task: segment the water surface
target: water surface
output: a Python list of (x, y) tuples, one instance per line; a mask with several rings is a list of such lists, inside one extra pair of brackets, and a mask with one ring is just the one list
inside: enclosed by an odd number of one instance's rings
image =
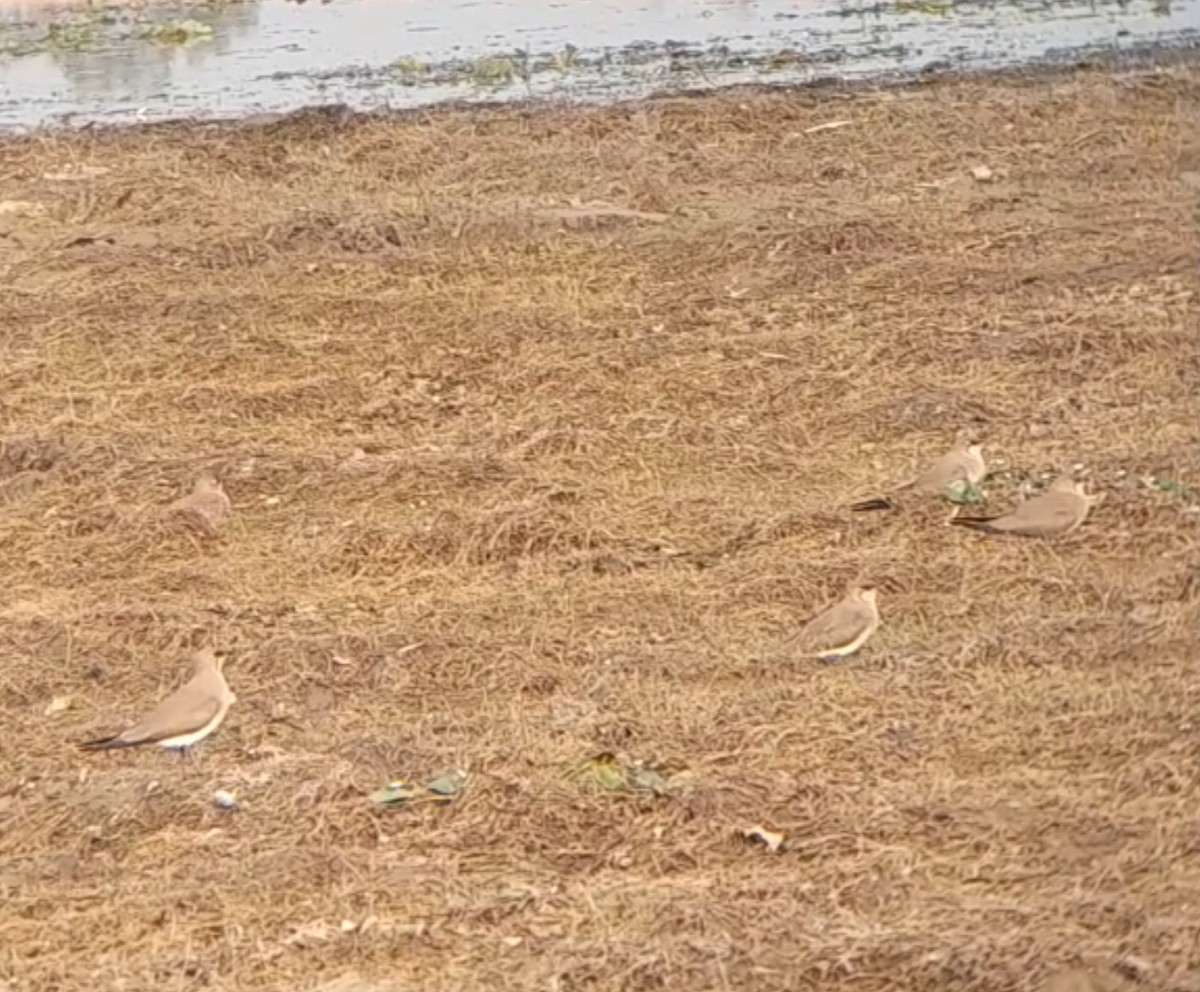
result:
[(130, 8), (0, 1), (0, 128), (60, 122), (239, 116), (254, 112), (281, 112), (312, 104), (344, 103), (357, 109), (416, 106), (452, 99), (510, 99), (532, 97), (607, 99), (752, 81), (795, 83), (821, 78), (911, 74), (931, 68), (977, 69), (1136, 49), (1195, 44), (1200, 36), (1200, 0), (1064, 0), (1032, 3), (991, 0), (889, 0), (859, 4), (826, 0), (360, 0), (302, 3), (268, 0), (216, 3), (163, 3)]

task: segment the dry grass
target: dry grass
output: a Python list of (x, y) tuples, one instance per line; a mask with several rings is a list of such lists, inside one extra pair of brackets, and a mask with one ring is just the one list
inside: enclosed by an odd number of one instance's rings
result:
[[(394, 121), (310, 115), (266, 126), (171, 127), (10, 140), (0, 145), (4, 196), (46, 208), (0, 216), (0, 605), (0, 975), (15, 989), (481, 989), (1031, 990), (1057, 965), (1089, 960), (1117, 987), (1191, 989), (1197, 973), (1197, 531), (1184, 502), (1136, 483), (1147, 472), (1199, 483), (1195, 71), (1120, 76), (1095, 72), (939, 83), (897, 92), (738, 93), (602, 109), (439, 111)], [(1021, 474), (1083, 463), (1108, 498), (1079, 533), (1057, 543), (992, 542), (942, 526), (936, 513), (851, 517), (843, 507), (940, 450), (961, 424), (976, 424), (1016, 473), (990, 490), (1006, 506)], [(112, 729), (183, 676), (186, 650), (206, 637), (234, 650), (229, 676), (239, 699), (227, 724), (185, 764), (153, 751), (81, 756), (73, 742)], [(883, 584), (884, 629), (855, 660), (832, 666), (777, 661), (776, 647), (802, 620), (860, 576)], [(237, 519), (217, 544), (198, 544), (156, 514), (210, 464), (225, 476)], [(459, 766), (473, 773), (463, 797), (446, 808), (376, 812), (365, 796), (385, 781)], [(577, 777), (579, 764), (603, 749), (683, 775), (674, 795), (605, 793)], [(780, 854), (747, 845), (736, 830), (758, 822), (788, 834)], [(111, 170), (81, 182), (44, 178), (72, 162)], [(250, 809), (234, 815), (211, 806), (214, 788), (234, 789)], [(572, 197), (636, 211), (561, 213)]]

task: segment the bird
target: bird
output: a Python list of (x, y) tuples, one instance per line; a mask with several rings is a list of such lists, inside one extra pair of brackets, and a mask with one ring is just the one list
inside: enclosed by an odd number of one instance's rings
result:
[(792, 640), (805, 656), (828, 660), (850, 656), (860, 649), (880, 626), (880, 616), (877, 605), (877, 590), (872, 585), (851, 586), (845, 597), (812, 618)]
[[(960, 481), (970, 486), (978, 486), (986, 476), (987, 469), (982, 453), (982, 446), (970, 430), (959, 430), (952, 448), (936, 460), (921, 474), (897, 487), (897, 491), (907, 491), (926, 496), (939, 496), (944, 494), (949, 486)], [(850, 509), (855, 512), (889, 509), (895, 509), (897, 504), (894, 496), (882, 496), (850, 504)]]
[(986, 518), (952, 517), (949, 522), (954, 525), (966, 527), (990, 534), (1008, 534), (1031, 537), (1054, 537), (1066, 535), (1077, 529), (1085, 520), (1092, 504), (1097, 502), (1103, 497), (1087, 495), (1082, 483), (1077, 482), (1069, 475), (1064, 474), (1055, 479), (1044, 493), (1030, 498), (1019, 504), (1009, 513)]
[(230, 707), (236, 700), (222, 673), (226, 654), (206, 646), (193, 655), (193, 673), (191, 679), (164, 699), (136, 724), (118, 734), (81, 743), (79, 747), (87, 752), (155, 744), (167, 749), (177, 749), (182, 756), (193, 746), (216, 730), (225, 718)]
[(167, 507), (167, 512), (179, 517), (206, 537), (216, 537), (220, 528), (232, 510), (232, 504), (218, 477), (210, 471), (203, 471), (195, 479), (192, 491), (187, 495), (176, 500)]

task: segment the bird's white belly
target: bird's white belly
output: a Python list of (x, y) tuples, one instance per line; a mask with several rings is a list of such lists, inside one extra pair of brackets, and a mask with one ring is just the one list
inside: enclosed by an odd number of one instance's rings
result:
[(163, 739), (158, 742), (159, 746), (166, 748), (184, 748), (192, 745), (202, 740), (216, 730), (223, 720), (227, 711), (223, 709), (219, 712), (207, 724), (193, 732)]
[(839, 658), (854, 654), (870, 638), (877, 628), (878, 624), (870, 624), (852, 641), (843, 646), (830, 648), (820, 652), (819, 658)]

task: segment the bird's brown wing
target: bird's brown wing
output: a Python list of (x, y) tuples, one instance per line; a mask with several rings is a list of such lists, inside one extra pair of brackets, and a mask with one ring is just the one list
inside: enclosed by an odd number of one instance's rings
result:
[(877, 497), (850, 504), (849, 509), (853, 512), (862, 512), (893, 509), (897, 509), (897, 504), (892, 498), (886, 497)]
[(113, 738), (112, 746), (130, 746), (154, 743), (158, 741), (195, 732), (209, 723), (220, 712), (221, 702), (217, 695), (206, 685), (191, 682), (185, 685), (161, 702), (137, 724)]
[(802, 630), (799, 639), (801, 649), (811, 651), (822, 651), (840, 648), (854, 641), (871, 622), (871, 614), (853, 603), (842, 602), (834, 605), (811, 620)]
[(936, 461), (911, 483), (912, 488), (922, 493), (941, 493), (953, 483), (968, 480), (969, 470), (964, 454), (959, 452), (950, 452)]
[(964, 517), (951, 517), (949, 521), (951, 525), (960, 526), (986, 533), (1000, 533), (1004, 531), (993, 525), (1000, 523), (1009, 519), (1011, 514), (986, 518)]
[(1081, 520), (1081, 510), (1085, 509), (1070, 494), (1048, 493), (1030, 499), (1020, 504), (1010, 513), (990, 518), (953, 518), (950, 523), (991, 533), (1038, 537), (1056, 536), (1070, 529)]
[(228, 511), (226, 504), (219, 493), (210, 492), (190, 494), (177, 500), (168, 507), (168, 511), (209, 537), (215, 537), (219, 526)]
[(1012, 516), (1018, 519), (1025, 533), (1035, 536), (1054, 535), (1070, 528), (1080, 522), (1088, 506), (1072, 493), (1049, 493), (1028, 501), (1015, 509)]
[(907, 491), (923, 494), (941, 495), (953, 483), (967, 480), (971, 474), (967, 454), (957, 451), (951, 451), (941, 457), (919, 475), (904, 482), (896, 487), (896, 494), (860, 501), (850, 505), (851, 511), (860, 512), (890, 509), (897, 509), (900, 505), (895, 495)]

